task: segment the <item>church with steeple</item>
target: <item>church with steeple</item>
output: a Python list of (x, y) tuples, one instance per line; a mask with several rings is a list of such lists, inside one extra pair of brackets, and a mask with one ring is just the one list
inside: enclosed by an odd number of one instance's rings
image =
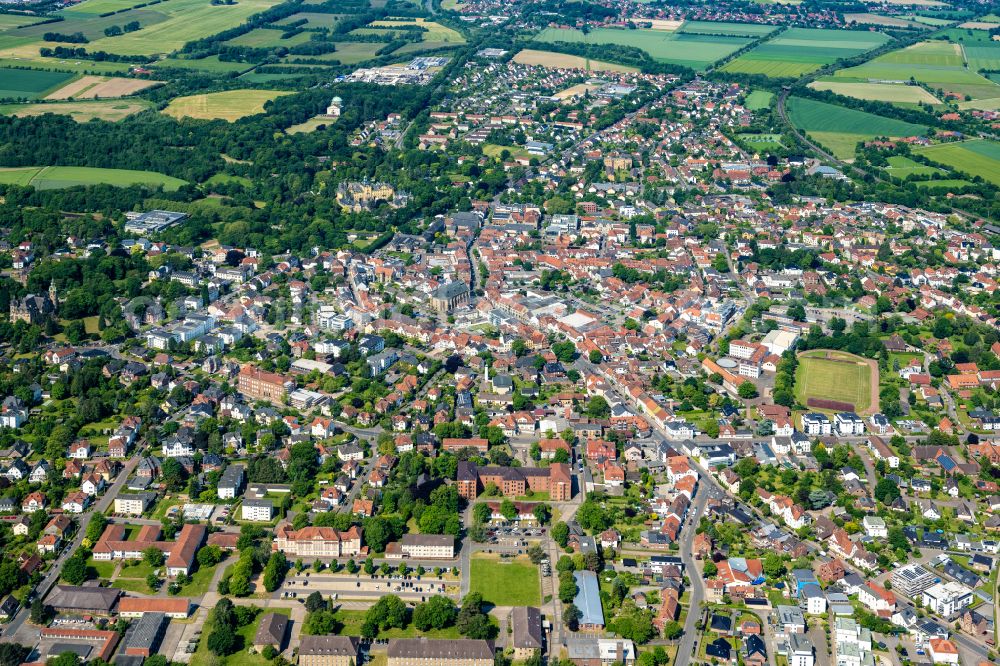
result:
[(9, 314), (10, 322), (23, 321), (29, 324), (42, 324), (48, 319), (56, 316), (58, 305), (58, 294), (54, 279), (50, 284), (48, 294), (29, 294), (20, 299), (11, 300)]

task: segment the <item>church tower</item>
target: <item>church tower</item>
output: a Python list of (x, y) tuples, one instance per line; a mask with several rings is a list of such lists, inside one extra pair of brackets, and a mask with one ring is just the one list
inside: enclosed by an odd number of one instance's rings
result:
[(51, 280), (48, 292), (49, 298), (52, 304), (54, 313), (58, 308), (58, 292), (54, 280), (55, 279)]

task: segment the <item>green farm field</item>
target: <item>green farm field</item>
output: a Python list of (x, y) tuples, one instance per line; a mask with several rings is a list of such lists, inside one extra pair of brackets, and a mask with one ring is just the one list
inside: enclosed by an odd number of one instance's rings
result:
[(299, 12), (273, 25), (282, 26), (300, 21), (304, 19), (308, 22), (300, 26), (307, 29), (323, 28), (332, 29), (340, 22), (343, 17), (342, 15), (311, 12)]
[(736, 73), (760, 74), (774, 78), (796, 78), (816, 70), (841, 58), (851, 57), (878, 47), (890, 39), (880, 33), (842, 30), (791, 28), (726, 64), (721, 70)]
[(354, 42), (336, 42), (336, 51), (332, 53), (328, 53), (317, 56), (310, 57), (310, 60), (322, 61), (329, 61), (333, 64), (339, 63), (345, 65), (355, 65), (375, 58), (378, 50), (386, 45), (382, 43)]
[(158, 61), (151, 66), (155, 69), (164, 69), (173, 68), (202, 71), (213, 73), (245, 72), (255, 66), (247, 63), (220, 61), (218, 56), (213, 55), (205, 58), (195, 59), (166, 58)]
[(30, 16), (11, 14), (0, 14), (0, 29), (16, 28), (22, 26), (30, 25), (38, 22), (43, 19), (36, 16)]
[(74, 75), (69, 73), (5, 68), (0, 68), (0, 98), (9, 99), (37, 99), (67, 83)]
[(24, 167), (0, 169), (0, 183), (7, 184), (30, 185), (40, 190), (49, 189), (57, 189), (82, 185), (90, 185), (105, 184), (122, 187), (136, 184), (161, 185), (167, 190), (175, 190), (186, 182), (157, 172), (131, 170), (82, 167), (52, 166), (50, 167)]
[(311, 34), (307, 32), (299, 32), (286, 39), (282, 38), (284, 33), (283, 29), (265, 28), (257, 28), (249, 32), (227, 41), (228, 45), (256, 48), (273, 48), (282, 46), (289, 47), (301, 44), (310, 40)]
[(795, 379), (795, 392), (796, 400), (803, 405), (808, 405), (808, 398), (828, 399), (853, 404), (856, 412), (865, 413), (877, 408), (878, 370), (865, 359), (840, 351), (814, 350), (800, 354)]
[(853, 82), (905, 83), (913, 79), (934, 89), (940, 88), (946, 92), (963, 98), (967, 95), (975, 99), (986, 99), (1000, 97), (1000, 88), (997, 84), (970, 68), (966, 68), (961, 45), (940, 41), (924, 41), (905, 48), (887, 53), (861, 65), (840, 70), (834, 73), (835, 79)]
[(768, 108), (774, 96), (774, 93), (764, 90), (755, 90), (746, 96), (745, 105), (749, 110), (755, 111)]
[(810, 88), (832, 92), (837, 94), (864, 100), (872, 100), (911, 105), (916, 105), (922, 103), (936, 105), (942, 102), (920, 86), (901, 84), (863, 83), (822, 79), (809, 84)]
[(570, 43), (607, 44), (634, 47), (646, 52), (653, 60), (685, 66), (698, 70), (702, 70), (750, 43), (751, 39), (743, 37), (689, 34), (654, 30), (628, 30), (609, 28), (598, 28), (587, 33), (574, 29), (547, 28), (534, 37), (535, 41), (547, 43), (566, 42)]
[(64, 72), (79, 73), (115, 74), (127, 72), (131, 67), (130, 63), (107, 62), (99, 62), (73, 59), (51, 58), (44, 58), (40, 56), (17, 56), (15, 57), (0, 57), (0, 68), (11, 68), (54, 69)]
[(387, 18), (387, 19), (373, 22), (369, 25), (374, 28), (392, 29), (402, 26), (418, 25), (426, 29), (422, 34), (422, 41), (429, 42), (443, 42), (460, 44), (465, 43), (464, 37), (454, 29), (433, 21), (429, 21), (423, 18)]
[(971, 176), (979, 176), (992, 183), (1000, 185), (1000, 143), (993, 141), (978, 139), (969, 141), (941, 144), (913, 149), (915, 153), (922, 155), (933, 161), (947, 166)]
[(687, 21), (679, 28), (678, 32), (689, 34), (726, 35), (749, 37), (757, 38), (771, 34), (776, 30), (775, 26), (745, 23), (702, 21)]
[(851, 159), (854, 155), (854, 147), (858, 141), (869, 139), (880, 136), (895, 137), (918, 136), (926, 133), (927, 128), (917, 125), (840, 106), (804, 98), (790, 97), (787, 104), (789, 119), (795, 126), (804, 131), (828, 148), (840, 159)]
[[(252, 15), (261, 12), (278, 3), (278, 0), (244, 0), (232, 5), (213, 5), (202, 0), (170, 0), (155, 6), (155, 10), (134, 10), (112, 17), (121, 23), (128, 22), (130, 15), (137, 11), (150, 11), (162, 15), (162, 20), (152, 25), (143, 24), (142, 30), (118, 36), (100, 38), (88, 45), (89, 50), (101, 50), (124, 55), (141, 55), (172, 52), (190, 41), (205, 37), (239, 25)], [(68, 30), (70, 25), (59, 28)]]
[(98, 16), (110, 12), (114, 12), (132, 8), (140, 4), (144, 4), (144, 0), (85, 0), (83, 2), (73, 5), (69, 8), (60, 11), (59, 15), (69, 18), (87, 16)]
[(540, 588), (538, 567), (530, 563), (523, 555), (513, 560), (501, 560), (498, 556), (479, 553), (474, 553), (471, 562), (471, 592), (479, 592), (485, 602), (498, 606), (531, 606), (540, 604)]
[(890, 176), (903, 179), (913, 176), (931, 176), (938, 173), (942, 173), (942, 170), (914, 161), (906, 156), (892, 156), (887, 159), (889, 166), (885, 169)]
[(938, 179), (940, 180), (916, 181), (915, 183), (918, 188), (934, 191), (953, 190), (959, 190), (975, 184), (967, 180), (955, 179)]

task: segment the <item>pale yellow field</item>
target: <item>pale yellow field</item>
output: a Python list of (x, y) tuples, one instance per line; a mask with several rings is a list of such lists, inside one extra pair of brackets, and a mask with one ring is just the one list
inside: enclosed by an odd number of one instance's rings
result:
[(581, 96), (588, 91), (600, 89), (601, 86), (596, 84), (581, 83), (554, 94), (553, 97), (563, 100), (570, 99)]
[(914, 22), (894, 17), (886, 16), (869, 13), (850, 13), (843, 16), (846, 23), (856, 22), (860, 24), (879, 25), (897, 27), (909, 27)]
[(68, 84), (48, 95), (45, 99), (54, 100), (113, 98), (127, 96), (163, 82), (157, 81), (116, 77), (108, 77), (87, 75)]
[(970, 21), (961, 24), (957, 27), (964, 29), (985, 30), (991, 30), (1000, 27), (1000, 23), (995, 23), (979, 21)]
[(290, 126), (286, 131), (287, 134), (309, 133), (315, 131), (321, 126), (328, 126), (336, 122), (337, 118), (324, 115), (320, 115), (309, 119), (302, 123)]
[(921, 87), (901, 84), (863, 83), (824, 81), (817, 81), (809, 84), (810, 88), (829, 91), (842, 95), (859, 99), (891, 102), (941, 104), (940, 100)]
[(275, 98), (293, 93), (285, 91), (261, 90), (251, 90), (247, 89), (195, 95), (177, 98), (171, 101), (162, 113), (178, 118), (188, 117), (198, 119), (220, 119), (232, 122), (240, 118), (264, 112), (264, 104)]
[(638, 72), (637, 68), (617, 64), (593, 60), (577, 56), (559, 53), (529, 49), (524, 49), (514, 56), (513, 60), (520, 64), (541, 66), (551, 68), (579, 69), (589, 71)]
[(423, 18), (400, 18), (390, 17), (383, 20), (375, 21), (369, 24), (369, 27), (380, 28), (391, 28), (406, 24), (417, 24), (427, 29), (427, 32), (423, 33), (423, 41), (430, 42), (464, 43), (465, 39), (460, 33), (451, 28)]
[(635, 23), (650, 23), (653, 30), (670, 31), (675, 31), (683, 25), (684, 21), (682, 20), (655, 19), (643, 18), (633, 18), (629, 19)]
[(149, 104), (142, 100), (128, 101), (118, 100), (67, 102), (41, 104), (3, 105), (0, 109), (0, 113), (19, 117), (28, 117), (39, 116), (49, 113), (69, 116), (77, 122), (86, 122), (93, 119), (98, 119), (115, 122), (149, 108)]

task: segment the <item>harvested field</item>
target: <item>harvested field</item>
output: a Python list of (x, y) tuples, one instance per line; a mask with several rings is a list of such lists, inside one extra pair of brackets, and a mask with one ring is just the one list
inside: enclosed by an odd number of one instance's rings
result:
[(618, 64), (588, 59), (583, 57), (547, 51), (528, 49), (524, 49), (514, 56), (513, 60), (518, 63), (528, 65), (536, 65), (551, 68), (565, 68), (580, 69), (590, 71), (635, 72), (636, 68)]
[(52, 100), (85, 99), (113, 98), (127, 96), (163, 82), (147, 80), (113, 77), (89, 76), (88, 74), (49, 94), (45, 99)]
[(808, 86), (817, 90), (823, 90), (858, 99), (913, 104), (925, 103), (934, 105), (942, 103), (937, 98), (921, 87), (903, 84), (857, 83), (833, 81), (815, 81)]

